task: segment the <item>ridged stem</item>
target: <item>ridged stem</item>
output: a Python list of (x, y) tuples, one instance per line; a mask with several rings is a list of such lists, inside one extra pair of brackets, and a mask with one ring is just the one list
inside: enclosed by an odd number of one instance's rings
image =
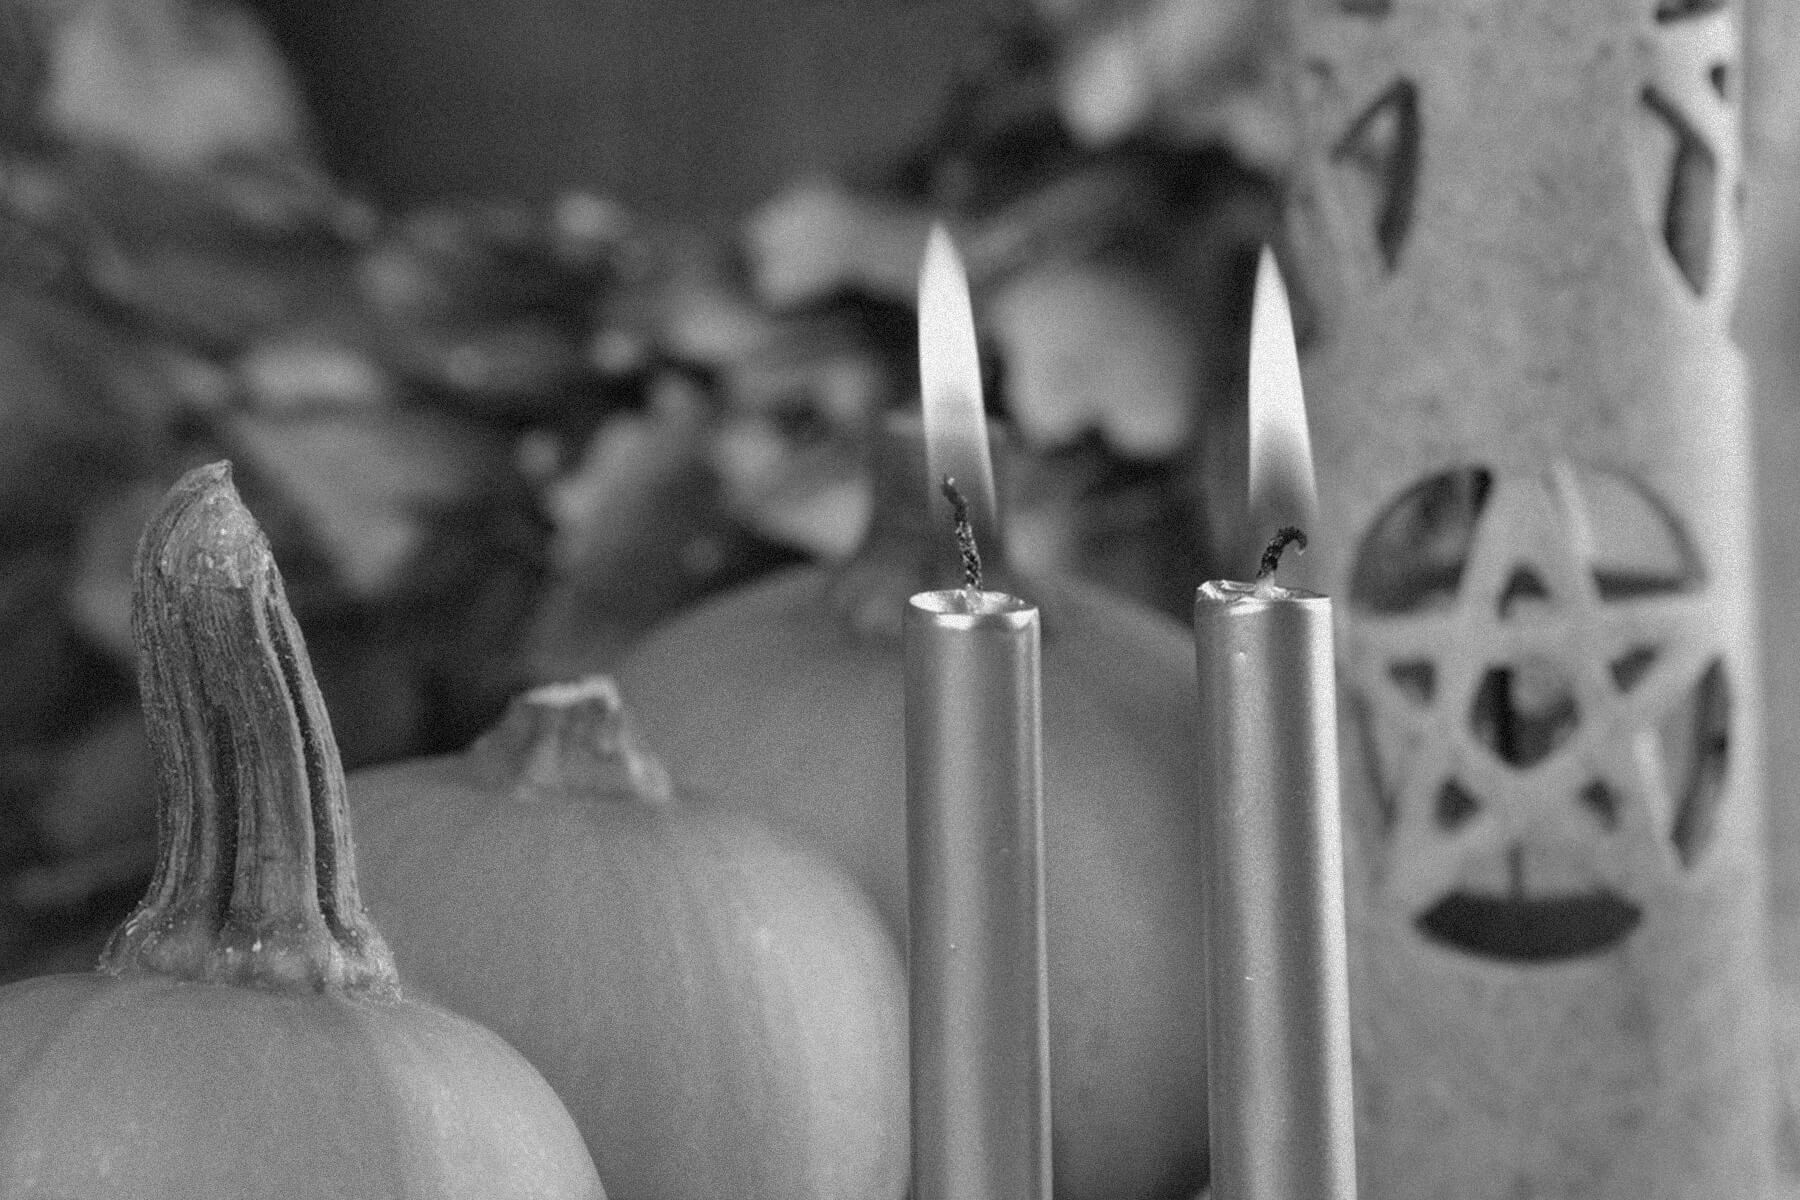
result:
[(112, 937), (99, 965), (109, 973), (158, 972), (186, 980), (393, 998), (398, 992), (392, 956), (363, 909), (356, 880), (341, 762), (325, 708), (265, 535), (238, 497), (226, 462), (190, 470), (174, 487), (140, 540), (134, 571), (132, 616), (145, 721), (159, 776), (159, 862), (145, 899)]
[(592, 794), (630, 795), (651, 804), (669, 803), (674, 790), (662, 763), (640, 744), (628, 720), (615, 680), (606, 675), (593, 675), (579, 680), (536, 687), (514, 698), (499, 723), (474, 744), (469, 752), (495, 781), (518, 792), (555, 792), (573, 789)]

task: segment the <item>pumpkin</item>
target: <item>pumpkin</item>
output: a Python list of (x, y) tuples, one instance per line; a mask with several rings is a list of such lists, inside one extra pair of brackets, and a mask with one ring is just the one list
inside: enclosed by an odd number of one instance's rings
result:
[(615, 1200), (895, 1200), (906, 1191), (909, 1161), (905, 985), (897, 948), (865, 896), (839, 871), (773, 832), (755, 814), (678, 793), (661, 765), (637, 743), (612, 680), (599, 676), (537, 688), (517, 698), (499, 724), (463, 753), (360, 771), (350, 780), (371, 910), (391, 937), (405, 977), (456, 1010), (496, 1029), (536, 1064), (568, 1103)]
[(97, 972), (31, 978), (0, 990), (0, 1195), (187, 1200), (398, 1197), (604, 1200), (604, 1193), (567, 1110), (518, 1052), (469, 1020), (400, 997), (391, 954), (360, 903), (339, 764), (327, 717), (264, 535), (237, 498), (224, 463), (190, 471), (175, 487), (140, 542), (132, 607), (143, 698), (161, 786), (159, 867), (143, 901), (111, 938)]
[[(1192, 641), (1175, 622), (1067, 579), (1008, 577), (998, 538), (981, 543), (988, 571), (1043, 611), (1043, 740), (1054, 1185), (1062, 1200), (1128, 1200), (1186, 1196), (1204, 1175), (1207, 1120), (1201, 849), (1194, 763)], [(617, 667), (647, 737), (664, 747), (695, 785), (737, 806), (768, 803), (864, 883), (893, 930), (906, 929), (906, 841), (900, 619), (908, 594), (943, 582), (958, 560), (949, 528), (921, 528), (926, 473), (917, 421), (890, 425), (878, 443), (875, 520), (861, 550), (841, 569), (792, 568), (692, 610), (640, 641)]]

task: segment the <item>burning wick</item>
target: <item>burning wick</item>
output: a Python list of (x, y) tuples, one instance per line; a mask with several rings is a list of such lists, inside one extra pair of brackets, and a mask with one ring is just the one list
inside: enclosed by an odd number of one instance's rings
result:
[(953, 478), (947, 475), (942, 480), (942, 491), (952, 508), (954, 529), (963, 565), (965, 588), (973, 592), (983, 591), (983, 581), (981, 560), (968, 512), (968, 502), (957, 488)]
[(1283, 553), (1290, 544), (1295, 544), (1298, 553), (1304, 553), (1307, 546), (1307, 537), (1303, 530), (1296, 526), (1283, 526), (1275, 533), (1263, 552), (1255, 580), (1257, 593), (1266, 599), (1275, 589), (1275, 576)]

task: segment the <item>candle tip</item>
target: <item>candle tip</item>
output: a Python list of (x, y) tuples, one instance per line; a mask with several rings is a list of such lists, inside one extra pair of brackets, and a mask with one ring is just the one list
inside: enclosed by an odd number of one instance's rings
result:
[(958, 488), (953, 477), (946, 475), (942, 479), (941, 488), (952, 509), (953, 526), (963, 564), (965, 587), (972, 592), (983, 591), (983, 574), (980, 556), (969, 514), (969, 503)]
[(1265, 247), (1259, 261), (1253, 298), (1249, 366), (1249, 451), (1248, 506), (1251, 514), (1275, 522), (1309, 523), (1317, 516), (1317, 495), (1303, 389), (1286, 287), (1274, 255)]
[(1307, 546), (1307, 536), (1299, 526), (1288, 525), (1279, 529), (1268, 543), (1262, 555), (1256, 578), (1259, 589), (1265, 585), (1273, 587), (1275, 574), (1278, 569), (1282, 555), (1290, 544), (1294, 545), (1297, 553), (1304, 553)]
[(920, 386), (930, 488), (947, 475), (955, 477), (985, 533), (995, 519), (997, 507), (986, 425), (976, 331), (966, 273), (947, 231), (940, 226), (934, 235), (921, 268), (918, 317)]

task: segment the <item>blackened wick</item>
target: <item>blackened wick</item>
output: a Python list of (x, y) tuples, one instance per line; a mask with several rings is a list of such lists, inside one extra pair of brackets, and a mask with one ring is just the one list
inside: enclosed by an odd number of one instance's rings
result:
[(953, 478), (947, 475), (942, 480), (942, 491), (951, 505), (955, 532), (963, 566), (965, 586), (974, 591), (983, 591), (983, 577), (981, 560), (969, 514), (968, 502), (957, 488)]
[(1295, 544), (1300, 552), (1304, 552), (1307, 545), (1307, 536), (1298, 526), (1283, 526), (1276, 532), (1263, 552), (1256, 578), (1258, 583), (1272, 578), (1278, 568), (1281, 556), (1290, 543)]

